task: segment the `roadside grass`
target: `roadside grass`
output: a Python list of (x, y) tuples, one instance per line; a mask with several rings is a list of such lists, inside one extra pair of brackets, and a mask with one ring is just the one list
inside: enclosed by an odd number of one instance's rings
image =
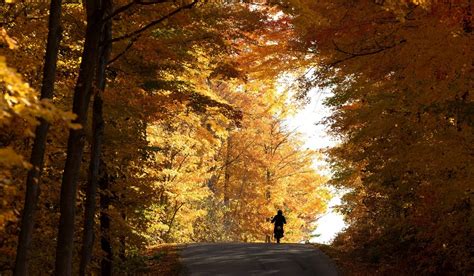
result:
[(350, 251), (344, 250), (344, 247), (322, 244), (314, 244), (314, 246), (324, 252), (338, 267), (340, 274), (345, 275), (363, 276), (368, 275), (413, 275), (414, 273), (406, 263), (390, 264), (381, 262), (365, 260), (362, 256)]
[(343, 275), (353, 275), (357, 276), (368, 275), (380, 275), (381, 272), (378, 269), (378, 267), (371, 264), (366, 263), (361, 259), (346, 252), (341, 249), (334, 246), (323, 244), (314, 244), (314, 246), (323, 251), (326, 255), (330, 257), (333, 262), (338, 266), (339, 272)]
[(139, 275), (143, 276), (154, 275), (179, 276), (182, 268), (179, 259), (179, 254), (180, 248), (175, 244), (162, 244), (149, 248), (144, 255), (138, 255), (134, 258), (130, 258), (127, 262), (123, 264), (123, 268), (118, 270), (127, 275)]

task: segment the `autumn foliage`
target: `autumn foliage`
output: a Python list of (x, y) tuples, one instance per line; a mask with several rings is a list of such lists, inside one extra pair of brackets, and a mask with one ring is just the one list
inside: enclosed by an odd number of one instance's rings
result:
[(341, 210), (346, 216), (349, 227), (335, 242), (365, 262), (382, 265), (386, 273), (396, 271), (406, 273), (418, 272), (439, 274), (450, 273), (470, 274), (474, 268), (473, 239), (474, 219), (472, 207), (473, 199), (473, 110), (474, 66), (473, 5), (470, 1), (308, 1), (295, 10), (295, 21), (304, 40), (303, 47), (313, 57), (315, 74), (301, 81), (308, 88), (315, 86), (331, 87), (334, 94), (326, 102), (334, 111), (327, 121), (334, 135), (340, 137), (341, 145), (329, 150), (333, 173), (332, 184), (347, 191)]
[(473, 1), (334, 0), (236, 1), (97, 0), (55, 1), (4, 1), (0, 8), (0, 273), (84, 275), (101, 271), (102, 275), (133, 273), (143, 264), (144, 251), (159, 244), (197, 242), (261, 242), (273, 233), (269, 218), (282, 208), (288, 221), (284, 241), (297, 242), (309, 239), (316, 218), (324, 212), (329, 197), (325, 177), (315, 170), (314, 162), (322, 154), (305, 148), (303, 139), (284, 123), (316, 89), (328, 88), (332, 93), (325, 103), (333, 112), (324, 122), (341, 143), (325, 152), (331, 169), (330, 184), (346, 193), (339, 209), (345, 216), (348, 228), (335, 239), (334, 246), (383, 273), (468, 274), (474, 271), (473, 163), (474, 72)]
[[(0, 271), (24, 275), (27, 264), (16, 254), (25, 243), (29, 273), (88, 274), (101, 269), (103, 274), (133, 272), (145, 249), (158, 244), (209, 241), (264, 241), (272, 229), (268, 219), (279, 209), (283, 209), (289, 220), (286, 240), (296, 242), (308, 239), (316, 216), (324, 211), (329, 194), (323, 186), (326, 180), (313, 169), (312, 162), (319, 154), (303, 148), (298, 133), (285, 127), (284, 120), (295, 108), (288, 93), (277, 90), (279, 71), (290, 67), (276, 58), (290, 58), (290, 48), (284, 45), (277, 51), (260, 38), (290, 27), (288, 22), (275, 20), (276, 7), (231, 3), (202, 3), (198, 1), (109, 1), (59, 2), (59, 6), (20, 1), (1, 5), (0, 87), (2, 91), (0, 126), (2, 130), (0, 154), (1, 197), (0, 208)], [(45, 55), (57, 56), (53, 98), (40, 100), (42, 84)], [(33, 168), (28, 160), (33, 143), (38, 143), (38, 125), (48, 123), (43, 164)], [(33, 210), (34, 228), (24, 241), (18, 240), (22, 212), (27, 205)], [(26, 187), (40, 187), (25, 200), (25, 181), (28, 170), (41, 171)], [(55, 26), (48, 13), (60, 15), (60, 36), (50, 32)], [(57, 53), (45, 42), (49, 31), (49, 36), (60, 41)], [(263, 68), (256, 60), (271, 60), (272, 67)]]

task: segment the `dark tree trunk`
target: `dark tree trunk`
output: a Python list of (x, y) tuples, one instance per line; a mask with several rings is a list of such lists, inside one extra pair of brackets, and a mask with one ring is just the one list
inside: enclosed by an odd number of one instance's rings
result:
[(97, 91), (94, 97), (92, 124), (92, 133), (93, 131), (89, 171), (89, 177), (86, 190), (86, 195), (84, 221), (83, 245), (81, 252), (80, 270), (79, 275), (86, 275), (87, 267), (91, 259), (94, 240), (94, 230), (97, 192), (100, 156), (102, 149), (102, 144), (104, 128), (103, 109), (103, 102), (102, 95), (106, 85), (105, 69), (110, 56), (111, 44), (106, 42), (111, 39), (111, 22), (107, 22), (104, 27), (101, 42), (101, 52), (97, 69), (96, 80)]
[(231, 145), (231, 138), (230, 134), (227, 140), (226, 156), (225, 163), (224, 181), (223, 190), (223, 197), (224, 205), (227, 209), (229, 207), (229, 203), (230, 175), (231, 151), (230, 153)]
[(79, 74), (74, 93), (73, 106), (73, 111), (77, 116), (75, 122), (81, 125), (82, 129), (71, 129), (69, 134), (67, 150), (67, 156), (61, 186), (60, 209), (60, 217), (56, 253), (55, 274), (63, 276), (72, 275), (73, 240), (74, 234), (75, 212), (77, 185), (77, 178), (80, 168), (85, 140), (85, 128), (87, 121), (87, 116), (91, 93), (91, 88), (98, 61), (99, 51), (99, 44), (103, 27), (102, 21), (104, 14), (104, 9), (102, 9), (102, 1), (94, 0), (88, 0), (84, 2), (87, 13), (87, 26), (83, 53)]
[[(121, 234), (119, 238), (120, 247), (119, 248), (119, 257), (122, 262), (125, 262), (126, 260), (126, 239), (125, 235)], [(126, 222), (127, 217), (125, 212), (123, 211), (122, 210), (121, 214), (123, 221)]]
[(164, 235), (164, 241), (166, 242), (170, 242), (170, 237), (173, 225), (175, 221), (176, 216), (178, 212), (184, 205), (184, 203), (182, 203), (178, 204), (177, 200), (175, 203), (175, 207), (173, 213), (173, 214), (168, 224), (168, 229), (166, 233)]
[(231, 175), (230, 174), (231, 152), (230, 153), (231, 147), (231, 137), (230, 133), (227, 139), (227, 140), (225, 164), (224, 172), (223, 195), (223, 201), (225, 209), (223, 218), (224, 228), (226, 232), (226, 235), (230, 234), (231, 230), (230, 207), (230, 199), (229, 195), (230, 191), (230, 179)]
[[(35, 136), (30, 161), (33, 167), (28, 173), (26, 183), (26, 191), (24, 207), (22, 215), (21, 224), (14, 271), (14, 275), (27, 275), (28, 250), (31, 243), (34, 223), (34, 215), (40, 192), (39, 186), (41, 173), (43, 168), (47, 132), (50, 124), (41, 118), (40, 124), (35, 131)], [(41, 92), (41, 99), (51, 99), (54, 92), (54, 85), (56, 73), (58, 51), (61, 38), (61, 28), (60, 24), (62, 0), (52, 0), (50, 5), (49, 26), (49, 30), (46, 49)]]
[(272, 181), (271, 180), (272, 174), (269, 168), (267, 166), (266, 171), (266, 187), (265, 196), (267, 204), (270, 202), (271, 196)]
[(110, 191), (109, 179), (106, 170), (106, 165), (102, 160), (101, 165), (101, 178), (99, 181), (100, 191), (101, 189), (100, 198), (100, 222), (101, 244), (101, 248), (105, 253), (101, 261), (101, 275), (106, 276), (112, 275), (112, 266), (113, 254), (111, 245), (110, 240), (110, 218), (107, 212), (111, 202)]

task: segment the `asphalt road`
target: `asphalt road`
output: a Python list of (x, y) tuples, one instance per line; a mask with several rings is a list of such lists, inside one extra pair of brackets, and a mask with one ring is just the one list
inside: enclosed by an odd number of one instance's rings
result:
[(221, 275), (283, 275), (295, 276), (302, 275), (318, 275), (325, 276), (338, 275), (336, 267), (330, 259), (319, 250), (310, 245), (298, 244), (276, 244), (254, 243), (199, 243), (197, 244), (190, 244), (184, 247), (181, 252), (181, 262), (184, 266), (182, 275), (193, 275), (197, 276), (204, 275), (208, 276)]

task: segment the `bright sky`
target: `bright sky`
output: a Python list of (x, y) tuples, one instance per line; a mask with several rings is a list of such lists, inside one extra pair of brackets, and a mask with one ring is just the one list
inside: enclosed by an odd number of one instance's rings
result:
[[(310, 93), (311, 102), (300, 110), (296, 115), (291, 118), (287, 119), (287, 124), (289, 129), (293, 129), (297, 128), (297, 131), (301, 133), (307, 148), (318, 150), (333, 146), (338, 142), (327, 133), (326, 126), (320, 123), (324, 118), (330, 115), (331, 110), (323, 105), (324, 99), (331, 95), (331, 91), (314, 89)], [(309, 241), (313, 242), (329, 244), (333, 239), (345, 226), (342, 215), (336, 212), (333, 207), (341, 203), (341, 193), (332, 189), (334, 196), (328, 204), (329, 208), (325, 214), (317, 219), (317, 228), (313, 233), (315, 236)], [(324, 169), (325, 163), (321, 161), (315, 161), (314, 166), (324, 174), (329, 175), (330, 171)]]

